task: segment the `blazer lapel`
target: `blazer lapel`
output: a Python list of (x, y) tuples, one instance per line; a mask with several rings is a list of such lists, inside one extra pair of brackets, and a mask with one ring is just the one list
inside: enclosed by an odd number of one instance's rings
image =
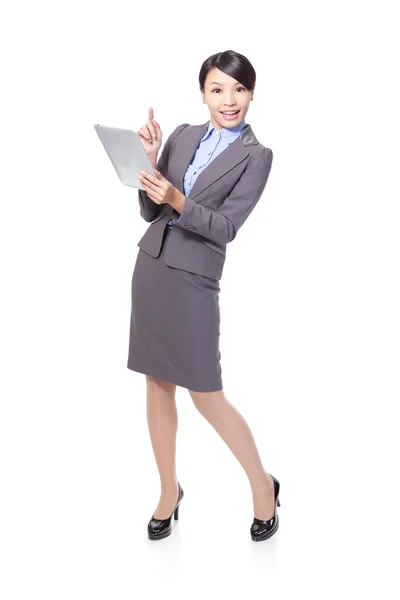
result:
[[(193, 198), (197, 196), (218, 179), (246, 158), (249, 153), (246, 146), (250, 144), (257, 144), (258, 142), (248, 123), (242, 130), (239, 136), (226, 148), (207, 165), (197, 178), (188, 197)], [(178, 179), (180, 183), (180, 191), (184, 194), (184, 178), (186, 171), (192, 160), (196, 152), (201, 140), (208, 128), (209, 120), (205, 124), (193, 127), (193, 131), (182, 149), (178, 166)]]

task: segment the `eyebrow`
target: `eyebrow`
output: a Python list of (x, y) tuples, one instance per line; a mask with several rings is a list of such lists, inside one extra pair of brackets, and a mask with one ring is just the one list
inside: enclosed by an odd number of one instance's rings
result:
[[(218, 82), (211, 82), (210, 85), (215, 84), (222, 85), (224, 85)], [(234, 85), (238, 84), (241, 82), (237, 82), (237, 81), (232, 84)]]

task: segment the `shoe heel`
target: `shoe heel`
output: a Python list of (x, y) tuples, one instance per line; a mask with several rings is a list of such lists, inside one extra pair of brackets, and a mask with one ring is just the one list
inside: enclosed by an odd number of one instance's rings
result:
[(149, 539), (153, 540), (157, 540), (162, 539), (170, 535), (172, 531), (172, 518), (173, 514), (176, 522), (178, 519), (180, 503), (184, 495), (183, 490), (178, 481), (178, 486), (179, 490), (177, 503), (174, 510), (171, 514), (167, 519), (158, 519), (154, 518), (154, 513), (148, 524), (148, 535)]
[(280, 482), (271, 474), (274, 484), (274, 516), (267, 521), (258, 519), (254, 516), (253, 522), (250, 529), (251, 539), (256, 542), (268, 539), (275, 534), (279, 526), (279, 517), (275, 506), (280, 506), (279, 494), (280, 490)]

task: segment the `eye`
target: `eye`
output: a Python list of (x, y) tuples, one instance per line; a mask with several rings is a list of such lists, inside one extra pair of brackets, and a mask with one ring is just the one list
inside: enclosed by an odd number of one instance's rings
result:
[[(214, 88), (212, 91), (212, 93), (216, 91), (220, 91), (220, 88)], [(243, 87), (240, 87), (236, 88), (237, 89), (235, 90), (240, 89), (245, 91), (245, 88)]]

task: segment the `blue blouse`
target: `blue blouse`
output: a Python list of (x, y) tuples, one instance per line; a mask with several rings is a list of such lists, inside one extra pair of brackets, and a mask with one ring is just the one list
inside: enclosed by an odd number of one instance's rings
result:
[[(214, 159), (234, 141), (240, 134), (243, 128), (247, 125), (245, 120), (235, 127), (229, 128), (216, 129), (210, 120), (207, 131), (201, 140), (197, 150), (185, 174), (184, 181), (184, 191), (186, 196), (188, 196), (198, 176), (208, 165)], [(176, 224), (172, 218), (168, 223), (168, 227), (172, 227)]]

